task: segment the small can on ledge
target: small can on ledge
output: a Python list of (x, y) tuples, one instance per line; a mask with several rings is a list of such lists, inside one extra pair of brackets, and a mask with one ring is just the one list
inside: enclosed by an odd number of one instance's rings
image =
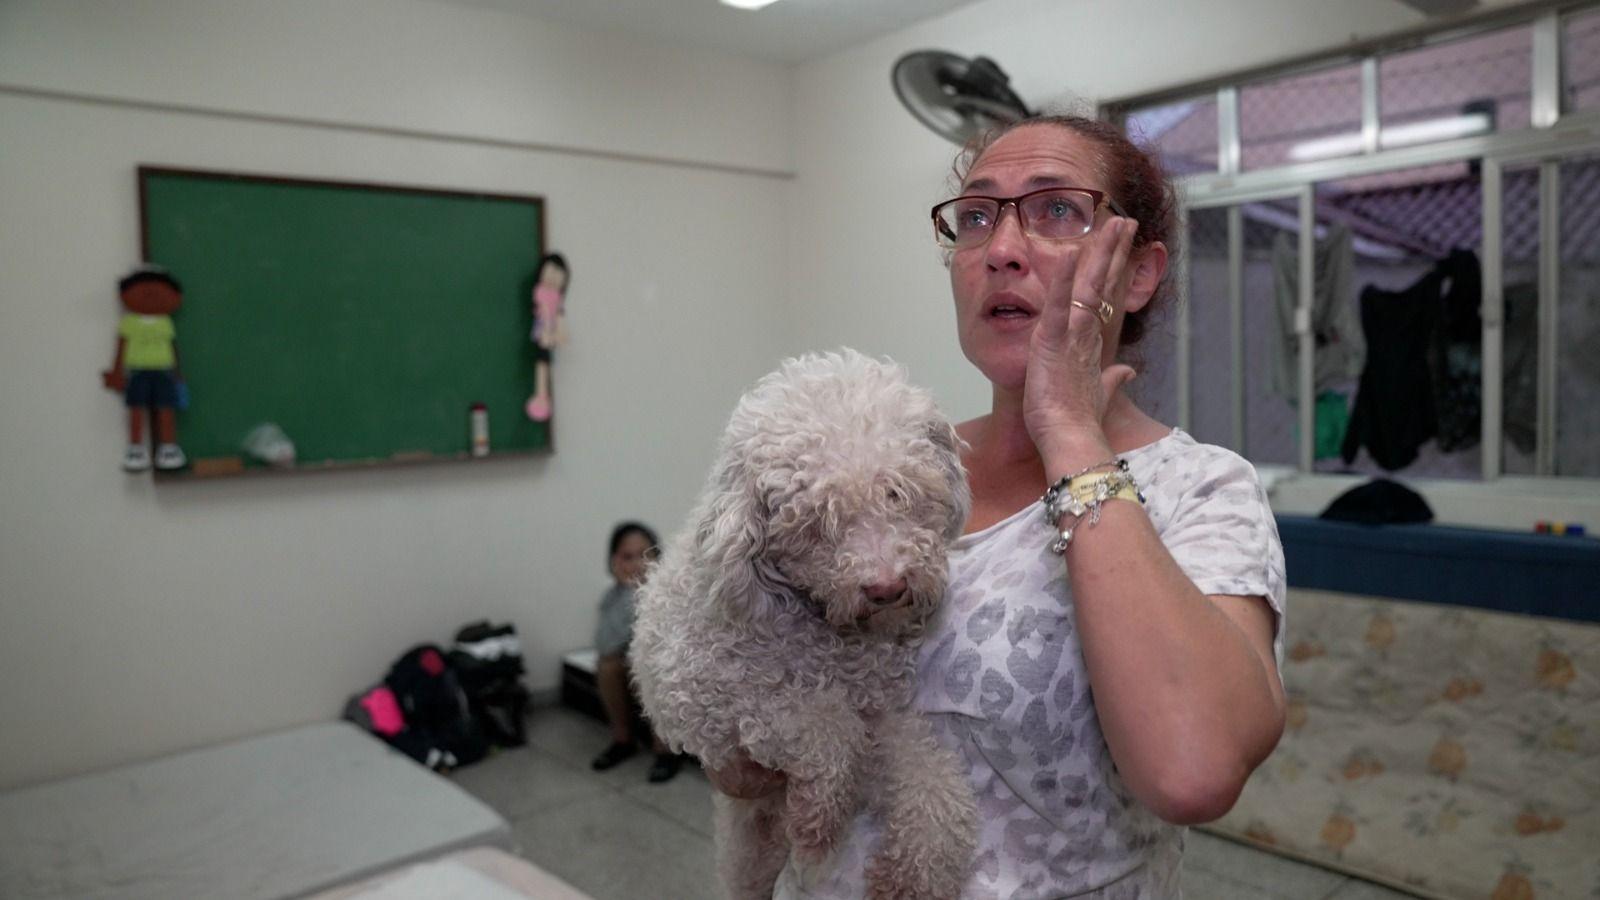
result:
[(480, 402), (472, 404), (469, 411), (471, 442), (471, 456), (476, 457), (484, 457), (490, 454), (488, 413), (486, 405)]

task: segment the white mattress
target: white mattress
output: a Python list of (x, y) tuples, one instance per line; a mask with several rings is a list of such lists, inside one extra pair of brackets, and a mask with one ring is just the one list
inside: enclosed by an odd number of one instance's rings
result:
[(497, 813), (453, 785), (348, 723), (325, 723), (0, 794), (0, 898), (92, 898), (171, 900), (175, 898), (284, 898), (304, 895), (405, 864), (474, 845), (511, 846), (509, 826)]

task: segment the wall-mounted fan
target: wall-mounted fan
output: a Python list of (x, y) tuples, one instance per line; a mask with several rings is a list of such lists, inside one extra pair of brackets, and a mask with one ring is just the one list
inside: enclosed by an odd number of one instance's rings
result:
[(981, 55), (970, 60), (946, 51), (921, 49), (900, 57), (893, 66), (892, 81), (896, 96), (919, 121), (952, 142), (963, 144), (975, 135), (994, 125), (1024, 118), (1032, 114), (1020, 98), (1010, 89), (1008, 76), (991, 60)]

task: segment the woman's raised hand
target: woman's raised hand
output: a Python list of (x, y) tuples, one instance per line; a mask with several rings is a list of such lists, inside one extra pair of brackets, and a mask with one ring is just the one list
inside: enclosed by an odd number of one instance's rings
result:
[[(1138, 224), (1129, 218), (1111, 217), (1080, 244), (1065, 251), (1055, 295), (1048, 298), (1031, 338), (1023, 405), (1025, 423), (1036, 447), (1045, 455), (1055, 450), (1066, 452), (1109, 451), (1102, 423), (1111, 396), (1135, 374), (1131, 367), (1119, 363), (1102, 368), (1103, 330), (1121, 306), (1123, 282)], [(1111, 315), (1100, 318), (1108, 308)]]

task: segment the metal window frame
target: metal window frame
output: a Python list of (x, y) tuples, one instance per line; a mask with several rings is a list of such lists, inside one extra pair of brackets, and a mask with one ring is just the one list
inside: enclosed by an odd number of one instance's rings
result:
[(1299, 427), (1298, 467), (1301, 472), (1310, 473), (1314, 468), (1316, 439), (1315, 422), (1315, 343), (1311, 320), (1315, 299), (1315, 185), (1303, 185), (1299, 194), (1300, 217), (1298, 303), (1294, 324), (1298, 342), (1298, 383), (1297, 387)]
[(1562, 113), (1562, 22), (1560, 11), (1550, 11), (1539, 16), (1532, 22), (1531, 125), (1535, 128), (1548, 128), (1558, 124)]
[(1504, 317), (1503, 212), (1503, 160), (1491, 158), (1484, 160), (1481, 171), (1481, 190), (1483, 242), (1480, 261), (1482, 281), (1481, 320), (1481, 361), (1482, 371), (1480, 421), (1481, 477), (1485, 482), (1499, 479), (1503, 469), (1503, 321)]
[[(1562, 25), (1567, 14), (1600, 8), (1596, 3), (1540, 2), (1272, 66), (1260, 67), (1205, 83), (1215, 91), (1218, 120), (1218, 172), (1184, 176), (1180, 181), (1179, 233), (1187, 236), (1190, 210), (1220, 207), (1228, 208), (1232, 436), (1239, 453), (1246, 448), (1243, 325), (1243, 203), (1298, 197), (1300, 220), (1300, 286), (1295, 325), (1299, 346), (1298, 469), (1309, 473), (1314, 467), (1314, 340), (1308, 323), (1314, 299), (1315, 191), (1318, 183), (1435, 164), (1474, 161), (1481, 164), (1483, 225), (1482, 478), (1495, 481), (1503, 475), (1503, 173), (1505, 165), (1536, 160), (1540, 166), (1538, 410), (1536, 476), (1548, 478), (1556, 472), (1556, 390), (1560, 270), (1560, 164), (1568, 158), (1600, 152), (1600, 110), (1569, 114), (1562, 108)], [(1380, 143), (1380, 56), (1522, 25), (1531, 26), (1531, 128), (1384, 151)], [(1249, 82), (1288, 76), (1349, 61), (1360, 61), (1362, 77), (1362, 154), (1242, 172), (1239, 89)], [(1180, 425), (1188, 429), (1192, 416), (1188, 254), (1180, 254), (1177, 374)], [(1139, 106), (1196, 95), (1198, 84), (1102, 104), (1102, 114), (1120, 118)]]
[(1544, 160), (1539, 165), (1539, 230), (1537, 352), (1537, 394), (1535, 475), (1547, 477), (1557, 475), (1558, 369), (1559, 340), (1561, 220), (1560, 161)]
[(1361, 62), (1362, 84), (1362, 152), (1366, 154), (1377, 153), (1380, 148), (1380, 124), (1381, 120), (1380, 97), (1380, 72), (1377, 55), (1367, 57)]
[(1135, 109), (1202, 97), (1228, 87), (1239, 87), (1265, 80), (1301, 74), (1342, 64), (1360, 63), (1364, 60), (1473, 37), (1495, 30), (1533, 24), (1548, 16), (1564, 17), (1600, 7), (1594, 0), (1531, 0), (1527, 2), (1482, 9), (1416, 26), (1377, 37), (1350, 42), (1336, 48), (1294, 55), (1163, 88), (1110, 98), (1098, 103), (1103, 117), (1116, 120)]

